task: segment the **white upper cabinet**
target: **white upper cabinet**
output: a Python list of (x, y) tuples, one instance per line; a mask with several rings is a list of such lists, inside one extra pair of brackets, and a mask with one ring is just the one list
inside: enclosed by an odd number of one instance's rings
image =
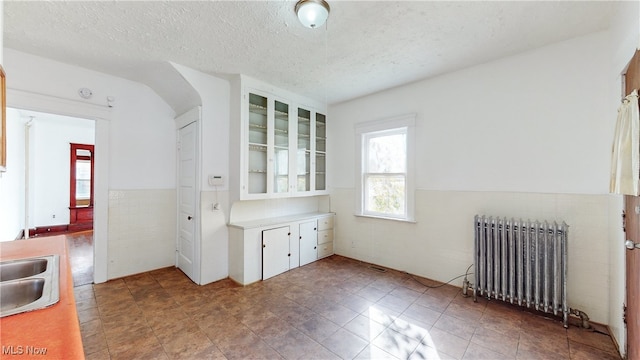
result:
[(325, 182), (326, 176), (326, 116), (318, 111), (298, 106), (297, 129), (296, 186), (296, 194), (300, 196), (305, 194), (316, 195), (326, 193), (326, 186)]
[(256, 94), (251, 94), (248, 99), (249, 101), (248, 120), (246, 125), (248, 137), (246, 148), (247, 159), (246, 178), (246, 192), (249, 194), (267, 194), (267, 188), (268, 132), (268, 105), (267, 98)]
[(241, 101), (232, 101), (232, 107), (230, 185), (233, 199), (246, 200), (326, 194), (325, 172), (326, 144), (326, 116), (319, 104), (240, 75), (239, 79), (232, 87), (232, 96), (239, 96)]
[(326, 155), (327, 151), (326, 146), (326, 116), (320, 113), (315, 113), (315, 122), (314, 126), (315, 130), (315, 141), (314, 145), (315, 163), (314, 161), (315, 179), (314, 188), (316, 192), (326, 191)]

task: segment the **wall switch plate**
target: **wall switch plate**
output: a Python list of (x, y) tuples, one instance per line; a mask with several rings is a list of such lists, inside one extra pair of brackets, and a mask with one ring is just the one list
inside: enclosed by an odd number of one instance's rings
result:
[(208, 178), (208, 182), (210, 186), (223, 186), (224, 184), (224, 180), (223, 176), (219, 175), (209, 175)]

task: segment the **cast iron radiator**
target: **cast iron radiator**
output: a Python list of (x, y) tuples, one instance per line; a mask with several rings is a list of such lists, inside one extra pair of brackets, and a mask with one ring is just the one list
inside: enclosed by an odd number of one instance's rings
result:
[(477, 301), (477, 295), (484, 296), (488, 299), (496, 299), (558, 316), (562, 314), (564, 328), (568, 327), (568, 318), (570, 311), (567, 301), (567, 250), (568, 228), (567, 223), (534, 222), (476, 215), (474, 219), (475, 233), (474, 250), (475, 284), (472, 285), (474, 301)]

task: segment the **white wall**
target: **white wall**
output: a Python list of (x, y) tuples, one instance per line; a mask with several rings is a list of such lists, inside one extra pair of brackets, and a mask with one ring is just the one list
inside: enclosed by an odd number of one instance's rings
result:
[(95, 141), (95, 126), (93, 120), (65, 117), (39, 113), (33, 119), (30, 132), (30, 142), (33, 146), (29, 158), (32, 165), (30, 175), (31, 180), (30, 203), (31, 214), (29, 228), (62, 224), (69, 224), (70, 172), (70, 143), (88, 144), (93, 145)]
[[(199, 129), (200, 133), (200, 169), (201, 173), (199, 185), (201, 192), (198, 198), (200, 215), (200, 262), (201, 266), (200, 283), (205, 284), (228, 277), (228, 231), (226, 226), (229, 216), (228, 185), (229, 173), (229, 149), (230, 95), (229, 82), (191, 69), (178, 64), (173, 64), (177, 71), (196, 89), (202, 100), (201, 124)], [(208, 184), (208, 175), (221, 175), (225, 180), (225, 185), (216, 188)], [(214, 210), (213, 206), (216, 202), (220, 204), (219, 210)]]
[[(328, 199), (321, 201), (316, 197), (300, 199), (288, 199), (257, 201), (231, 202), (230, 191), (234, 186), (228, 182), (236, 178), (230, 174), (230, 164), (239, 151), (236, 147), (240, 146), (236, 138), (230, 139), (230, 131), (240, 120), (231, 109), (232, 104), (239, 103), (239, 98), (230, 98), (239, 95), (231, 91), (231, 85), (228, 81), (202, 73), (178, 64), (172, 64), (179, 73), (199, 94), (202, 106), (200, 132), (201, 175), (199, 184), (201, 191), (199, 199), (200, 223), (200, 284), (206, 284), (227, 277), (229, 273), (229, 237), (227, 224), (235, 213), (234, 221), (240, 221), (248, 217), (271, 217), (286, 214), (317, 211), (322, 204), (328, 204)], [(225, 180), (224, 185), (216, 188), (208, 184), (209, 175), (221, 175)], [(217, 210), (212, 207), (217, 203), (221, 206)], [(328, 211), (328, 205), (324, 207)]]
[[(10, 173), (4, 173), (0, 171), (0, 199), (3, 199), (0, 208), (0, 241), (6, 241), (15, 239), (20, 229), (24, 227), (24, 217), (21, 212), (16, 213), (16, 208), (23, 212), (24, 203), (19, 198), (19, 192), (17, 195), (15, 190), (19, 190), (19, 184), (24, 181), (17, 172), (13, 171)], [(4, 68), (3, 53), (4, 48), (3, 43), (3, 18), (4, 11), (3, 6), (3, 2), (0, 2), (0, 63)], [(12, 133), (11, 138), (21, 136), (20, 131), (16, 132), (17, 127), (13, 128), (11, 124), (6, 124), (6, 130), (7, 134)], [(15, 155), (8, 156), (10, 154), (17, 154), (13, 151), (9, 152), (10, 143), (7, 140), (7, 161), (20, 161), (20, 158)], [(11, 112), (7, 112), (8, 117)], [(21, 145), (17, 144), (18, 148)]]
[(330, 212), (330, 197), (325, 195), (318, 196), (283, 198), (279, 198), (264, 200), (258, 200), (236, 201), (233, 205), (230, 216), (230, 222), (235, 223), (245, 222), (260, 219), (264, 219), (282, 217), (286, 217), (301, 214), (321, 212)]
[[(67, 108), (65, 115), (95, 119), (95, 115), (85, 116), (86, 108), (103, 109), (104, 116), (96, 123), (96, 162), (104, 165), (96, 168), (96, 186), (105, 189), (103, 193), (96, 194), (96, 227), (94, 233), (94, 240), (96, 252), (96, 281), (101, 282), (107, 279), (174, 265), (175, 233), (175, 217), (159, 222), (152, 216), (158, 203), (165, 204), (166, 210), (175, 214), (175, 164), (176, 158), (174, 112), (161, 98), (145, 85), (105, 74), (4, 48), (4, 66), (7, 73), (7, 88), (15, 93), (26, 94), (24, 98), (37, 100), (28, 104), (29, 109), (46, 112), (50, 108), (58, 108), (59, 103), (77, 103), (76, 110)], [(115, 229), (111, 216), (121, 210), (128, 211), (131, 218), (137, 218), (137, 222), (120, 222)], [(121, 190), (139, 201), (133, 202), (112, 202), (108, 197), (115, 197)], [(81, 100), (76, 92), (84, 86), (94, 91), (91, 100)], [(106, 96), (113, 96), (116, 100), (113, 108), (107, 108)], [(144, 198), (148, 190), (159, 190), (156, 194), (159, 198)], [(147, 254), (156, 254), (160, 251), (163, 255), (153, 259)], [(155, 232), (140, 232), (140, 230), (154, 227)], [(111, 233), (116, 231), (119, 235), (112, 238)]]
[[(0, 64), (4, 64), (3, 59), (3, 52), (4, 48), (3, 41), (3, 32), (4, 31), (0, 30)], [(0, 29), (3, 29), (4, 8), (3, 7), (4, 2), (0, 2)]]
[(7, 241), (16, 239), (20, 231), (24, 229), (24, 223), (25, 219), (24, 214), (25, 205), (24, 190), (25, 186), (24, 179), (25, 136), (25, 119), (21, 118), (17, 110), (9, 108), (7, 112), (6, 134), (7, 138), (7, 165), (6, 172), (0, 172), (0, 241)]
[[(602, 32), (578, 38), (376, 94), (330, 107), (328, 164), (331, 188), (332, 208), (336, 213), (336, 253), (442, 281), (446, 281), (463, 273), (472, 262), (473, 236), (473, 215), (477, 213), (492, 215), (567, 221), (570, 225), (569, 284), (570, 305), (585, 311), (597, 322), (609, 323), (609, 251), (607, 238), (611, 227), (620, 225), (609, 223), (609, 208), (617, 206), (616, 197), (608, 195), (609, 156), (615, 117), (608, 105), (611, 84), (608, 77), (610, 47), (608, 33)], [(416, 112), (416, 224), (355, 217), (354, 124)]]
[(606, 70), (608, 66), (606, 33), (598, 33), (434, 78), (383, 92), (331, 107), (331, 134), (330, 143), (333, 153), (331, 178), (333, 187), (352, 187), (354, 183), (353, 124), (410, 113), (417, 113), (416, 136), (418, 146), (416, 150), (417, 188), (436, 190), (462, 190), (585, 193), (601, 194), (608, 192), (610, 139), (607, 135), (613, 132), (606, 102), (609, 84)]

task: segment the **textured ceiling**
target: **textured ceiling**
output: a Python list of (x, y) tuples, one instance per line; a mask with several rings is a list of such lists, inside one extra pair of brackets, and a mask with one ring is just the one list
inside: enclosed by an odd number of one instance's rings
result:
[(297, 93), (330, 103), (335, 103), (396, 86), (607, 28), (612, 14), (613, 2), (600, 2), (456, 1), (375, 1), (330, 1), (331, 13), (326, 26), (315, 30), (304, 28), (294, 15), (294, 1), (4, 1), (4, 43), (6, 47), (138, 81), (141, 70), (152, 65), (169, 61), (215, 75), (242, 73)]

